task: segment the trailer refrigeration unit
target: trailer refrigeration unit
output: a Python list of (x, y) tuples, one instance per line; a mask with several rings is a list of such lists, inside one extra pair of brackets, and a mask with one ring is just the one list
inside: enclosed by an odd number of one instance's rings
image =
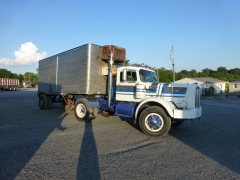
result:
[(77, 120), (82, 121), (89, 121), (96, 118), (99, 113), (105, 116), (111, 116), (111, 115), (130, 118), (134, 120), (134, 123), (139, 123), (141, 129), (145, 134), (153, 136), (163, 136), (168, 133), (171, 126), (179, 126), (186, 120), (195, 119), (200, 117), (202, 113), (200, 102), (200, 87), (196, 84), (161, 83), (157, 81), (157, 76), (154, 69), (142, 65), (128, 66), (124, 66), (126, 54), (126, 49), (111, 45), (107, 46), (100, 46), (92, 44), (86, 44), (39, 61), (39, 80), (38, 89), (39, 105), (42, 110), (50, 109), (53, 103), (62, 102), (65, 106), (65, 110), (73, 110)]
[(3, 90), (10, 91), (14, 91), (19, 90), (20, 86), (19, 83), (19, 79), (5, 78), (0, 78), (0, 90), (3, 91)]

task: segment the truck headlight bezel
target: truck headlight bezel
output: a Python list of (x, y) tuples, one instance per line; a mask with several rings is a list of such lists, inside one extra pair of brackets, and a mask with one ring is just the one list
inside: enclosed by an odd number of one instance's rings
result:
[(183, 101), (180, 105), (181, 108), (184, 109), (188, 109), (188, 103), (185, 101)]

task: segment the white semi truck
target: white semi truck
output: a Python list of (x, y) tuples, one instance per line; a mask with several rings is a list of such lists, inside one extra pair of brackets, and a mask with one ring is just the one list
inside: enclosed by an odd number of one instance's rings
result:
[(171, 126), (179, 126), (186, 120), (190, 120), (198, 118), (202, 115), (202, 110), (200, 104), (200, 87), (196, 84), (182, 84), (158, 82), (155, 70), (142, 65), (128, 66), (124, 66), (126, 55), (126, 49), (111, 45), (107, 46), (100, 46), (92, 44), (86, 44), (39, 61), (39, 82), (38, 87), (39, 107), (44, 110), (50, 109), (53, 103), (60, 102), (65, 105), (65, 110), (73, 110), (77, 120), (82, 121), (90, 121), (96, 118), (98, 113), (107, 116), (115, 115), (113, 116), (125, 117), (133, 119), (135, 123), (139, 123), (140, 128), (145, 134), (153, 136), (163, 136), (168, 133)]

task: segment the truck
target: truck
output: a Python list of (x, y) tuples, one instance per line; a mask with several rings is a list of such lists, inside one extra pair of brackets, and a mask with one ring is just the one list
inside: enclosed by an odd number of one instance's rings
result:
[(200, 105), (200, 88), (198, 84), (183, 84), (159, 82), (154, 68), (149, 67), (142, 64), (138, 64), (127, 66), (125, 65), (126, 57), (126, 49), (113, 45), (109, 45), (101, 46), (93, 44), (86, 44), (38, 61), (39, 62), (39, 78), (37, 95), (39, 99), (39, 105), (40, 109), (45, 110), (50, 109), (53, 103), (61, 103), (65, 106), (65, 110), (72, 110), (77, 120), (86, 122), (95, 119), (100, 115), (107, 117), (114, 116), (129, 118), (139, 125), (143, 133), (150, 136), (163, 136), (167, 134), (171, 127), (175, 127), (179, 126), (186, 120), (191, 120), (200, 118), (202, 114), (202, 109)]
[(32, 86), (31, 82), (27, 81), (23, 83), (23, 87), (26, 88), (32, 88)]
[(19, 79), (7, 78), (0, 78), (0, 90), (3, 91), (3, 90), (8, 91), (14, 91), (19, 90), (20, 86), (19, 81)]

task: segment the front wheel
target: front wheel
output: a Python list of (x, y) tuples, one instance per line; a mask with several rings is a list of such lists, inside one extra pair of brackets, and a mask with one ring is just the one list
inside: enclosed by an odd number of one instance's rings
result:
[(74, 114), (78, 121), (91, 121), (94, 117), (93, 110), (89, 105), (86, 99), (82, 98), (78, 100), (75, 103), (74, 110)]
[(163, 109), (157, 106), (150, 106), (143, 111), (140, 116), (139, 123), (141, 130), (146, 134), (152, 136), (163, 136), (167, 134), (171, 126), (171, 121), (169, 117), (168, 117)]

